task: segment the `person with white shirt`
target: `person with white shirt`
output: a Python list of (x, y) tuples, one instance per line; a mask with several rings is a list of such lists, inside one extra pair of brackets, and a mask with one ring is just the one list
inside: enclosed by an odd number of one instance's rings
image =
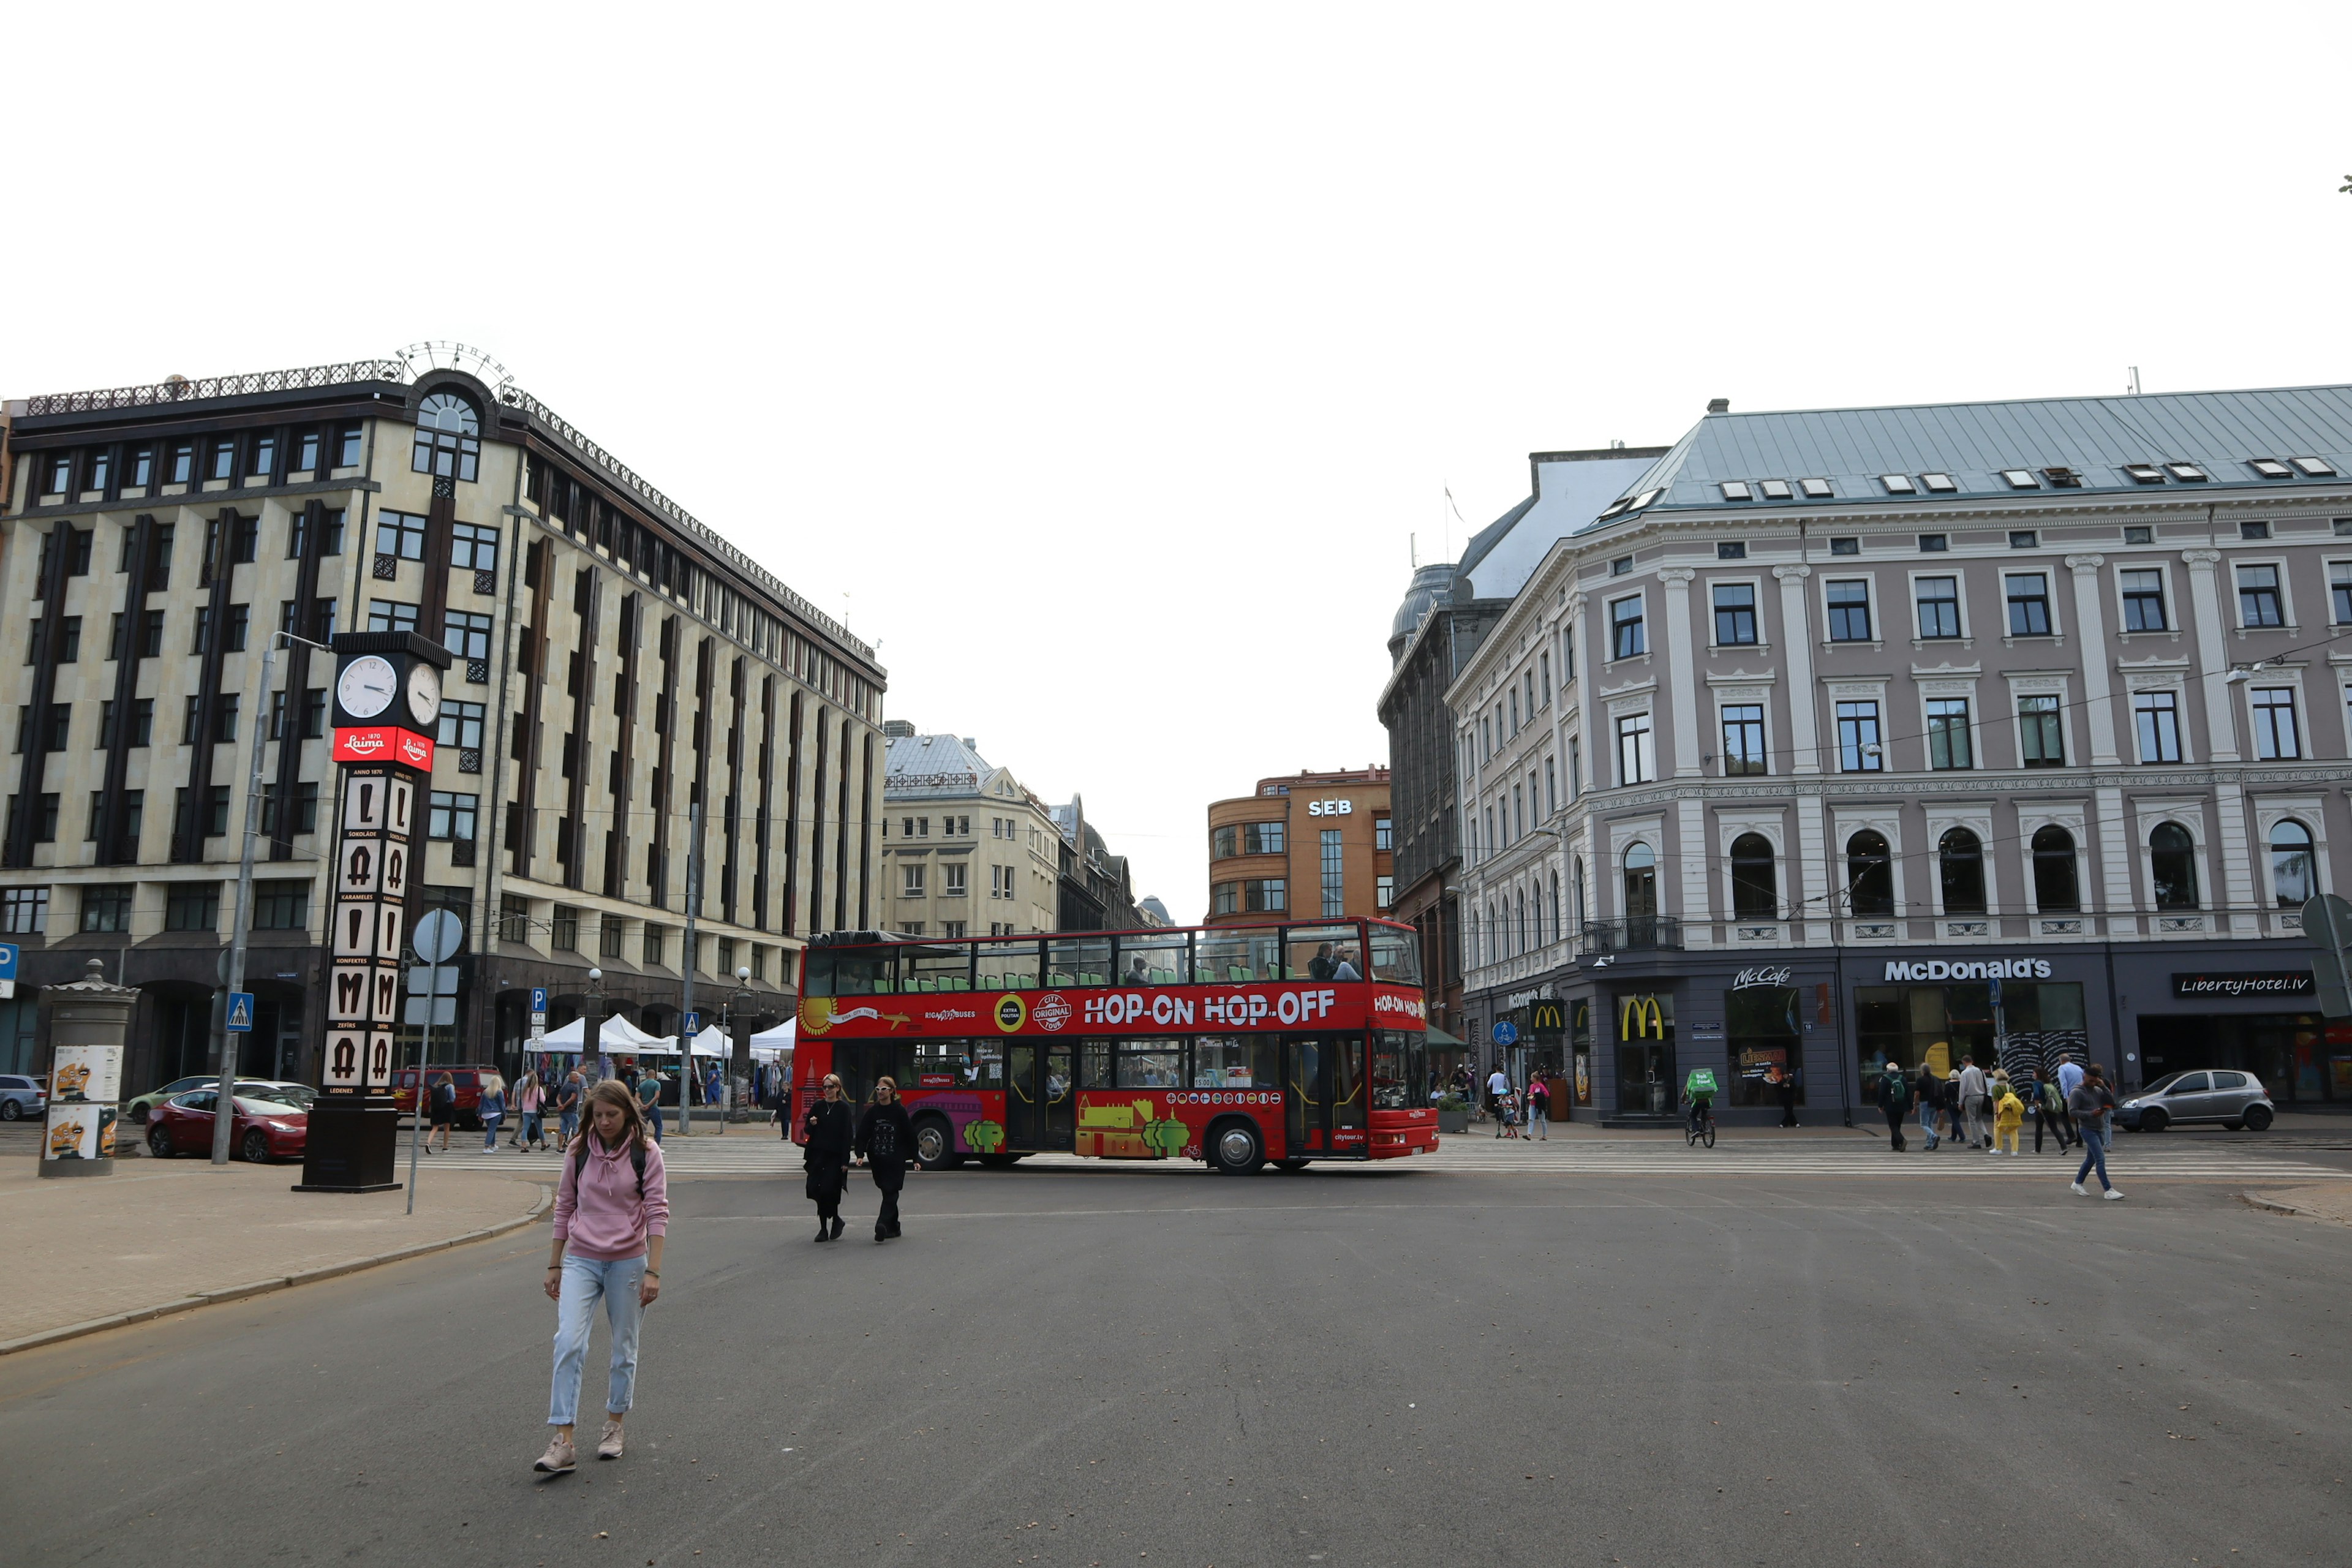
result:
[(1502, 1137), (1505, 1121), (1503, 1108), (1504, 1098), (1511, 1092), (1512, 1086), (1509, 1077), (1498, 1064), (1488, 1079), (1486, 1086), (1490, 1110), (1495, 1116), (1497, 1130), (1496, 1135), (1498, 1140)]
[(2084, 1068), (2074, 1061), (2071, 1054), (2062, 1054), (2056, 1074), (2062, 1106), (2063, 1127), (2066, 1135), (2078, 1144), (2082, 1140), (2078, 1123), (2072, 1111), (2071, 1100), (2074, 1092), (2081, 1085), (2085, 1076)]
[(1990, 1152), (1994, 1147), (1984, 1112), (1988, 1093), (1988, 1079), (1970, 1056), (1964, 1055), (1958, 1079), (1958, 1090), (1967, 1142)]

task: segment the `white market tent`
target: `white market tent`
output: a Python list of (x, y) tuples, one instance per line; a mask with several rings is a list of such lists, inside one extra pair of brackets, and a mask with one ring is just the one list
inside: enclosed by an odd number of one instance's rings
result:
[(751, 1040), (751, 1051), (755, 1060), (789, 1059), (793, 1053), (796, 1038), (796, 1019), (790, 1018), (770, 1030), (755, 1034)]
[[(601, 1020), (597, 1038), (600, 1050), (608, 1055), (675, 1055), (677, 1051), (676, 1037), (653, 1037), (639, 1029), (624, 1017), (616, 1015)], [(533, 1050), (578, 1052), (584, 1047), (585, 1019), (576, 1018), (560, 1028), (549, 1030), (542, 1038), (530, 1044)]]

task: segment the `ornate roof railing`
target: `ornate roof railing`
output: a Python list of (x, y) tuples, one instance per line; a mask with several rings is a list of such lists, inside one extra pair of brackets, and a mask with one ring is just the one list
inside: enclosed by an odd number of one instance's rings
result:
[[(175, 377), (145, 385), (37, 395), (12, 405), (12, 411), (26, 417), (71, 413), (141, 408), (271, 392), (316, 389), (371, 381), (407, 385), (413, 379), (410, 364), (401, 359), (380, 359), (278, 371), (192, 379)], [(497, 391), (501, 403), (526, 415), (548, 434), (599, 468), (806, 621), (870, 662), (875, 650), (793, 590), (541, 402), (509, 384)]]
[(161, 383), (120, 388), (37, 395), (22, 401), (20, 412), (26, 416), (145, 407), (263, 393), (319, 388), (372, 381), (403, 384), (407, 378), (401, 362), (388, 359), (354, 362), (296, 369), (201, 378), (171, 377)]

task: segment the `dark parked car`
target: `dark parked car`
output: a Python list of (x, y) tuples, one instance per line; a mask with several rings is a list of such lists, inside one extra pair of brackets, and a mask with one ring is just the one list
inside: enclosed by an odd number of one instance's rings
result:
[(2264, 1131), (2272, 1125), (2275, 1110), (2258, 1077), (2244, 1071), (2215, 1069), (2189, 1071), (2168, 1075), (2122, 1100), (2115, 1112), (2119, 1124), (2128, 1131), (2158, 1132), (2173, 1124), (2219, 1123), (2228, 1130)]
[[(307, 1113), (280, 1100), (236, 1096), (230, 1144), (233, 1153), (255, 1163), (301, 1158), (307, 1142)], [(146, 1136), (150, 1152), (159, 1158), (185, 1153), (211, 1153), (217, 1089), (200, 1089), (174, 1097), (153, 1110)]]
[(46, 1088), (39, 1079), (21, 1075), (0, 1075), (0, 1121), (12, 1121), (29, 1117), (37, 1118), (45, 1110), (47, 1103)]

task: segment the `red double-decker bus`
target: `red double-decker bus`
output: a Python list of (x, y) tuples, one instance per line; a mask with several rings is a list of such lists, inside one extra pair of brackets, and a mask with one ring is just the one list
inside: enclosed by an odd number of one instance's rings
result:
[(893, 1077), (908, 1105), (922, 1164), (936, 1170), (971, 1158), (999, 1166), (1044, 1150), (1112, 1159), (1200, 1159), (1222, 1173), (1247, 1173), (1272, 1161), (1293, 1170), (1312, 1161), (1370, 1161), (1423, 1152), (1436, 1146), (1435, 1117), (1427, 1099), (1424, 1005), (1412, 928), (1382, 921), (1329, 921), (932, 942), (873, 931), (821, 933), (804, 952), (793, 1078), (794, 1131), (827, 1072), (839, 1074), (852, 1100), (866, 1101), (879, 1076)]

